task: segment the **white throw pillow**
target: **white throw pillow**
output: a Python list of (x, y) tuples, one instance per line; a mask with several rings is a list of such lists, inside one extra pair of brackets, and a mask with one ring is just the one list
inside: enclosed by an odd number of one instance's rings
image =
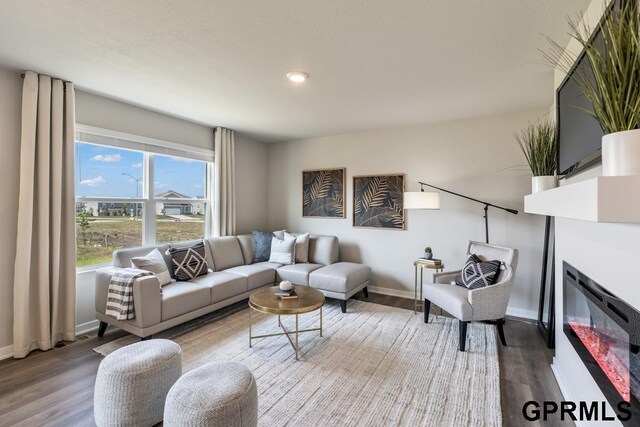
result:
[(295, 253), (295, 263), (309, 263), (309, 238), (310, 234), (306, 233), (295, 236), (285, 231), (284, 234), (284, 238), (287, 239), (296, 238)]
[(287, 230), (278, 230), (272, 232), (275, 237), (280, 240), (284, 240), (284, 235), (286, 231)]
[(165, 261), (162, 255), (158, 249), (155, 249), (143, 257), (135, 257), (131, 259), (132, 267), (151, 272), (155, 274), (161, 286), (167, 285), (172, 282), (171, 276), (168, 269)]
[(273, 236), (271, 247), (271, 252), (269, 262), (277, 263), (286, 265), (295, 263), (295, 250), (296, 238), (280, 240)]

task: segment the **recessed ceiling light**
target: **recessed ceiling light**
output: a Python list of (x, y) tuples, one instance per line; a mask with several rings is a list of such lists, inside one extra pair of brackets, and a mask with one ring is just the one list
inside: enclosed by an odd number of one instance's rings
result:
[(293, 71), (286, 74), (287, 78), (291, 81), (296, 83), (300, 83), (305, 81), (309, 78), (309, 74), (306, 73), (301, 71)]

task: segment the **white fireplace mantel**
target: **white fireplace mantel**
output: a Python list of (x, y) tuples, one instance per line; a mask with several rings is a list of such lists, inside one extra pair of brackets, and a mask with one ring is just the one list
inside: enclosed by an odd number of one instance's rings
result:
[(565, 185), (538, 193), (525, 196), (524, 209), (527, 213), (605, 223), (640, 223), (640, 176), (599, 176), (591, 179)]

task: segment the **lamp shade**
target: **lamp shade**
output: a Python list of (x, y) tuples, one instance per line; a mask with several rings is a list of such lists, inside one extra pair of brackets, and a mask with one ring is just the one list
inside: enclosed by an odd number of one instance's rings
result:
[(404, 192), (404, 209), (440, 209), (440, 194), (436, 192)]

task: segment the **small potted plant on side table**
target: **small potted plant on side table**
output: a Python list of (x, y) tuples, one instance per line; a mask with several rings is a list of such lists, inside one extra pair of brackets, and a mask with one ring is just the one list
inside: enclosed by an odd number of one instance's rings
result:
[(433, 256), (432, 249), (432, 248), (427, 246), (424, 250), (424, 254), (423, 254), (422, 258), (427, 260), (431, 260)]

